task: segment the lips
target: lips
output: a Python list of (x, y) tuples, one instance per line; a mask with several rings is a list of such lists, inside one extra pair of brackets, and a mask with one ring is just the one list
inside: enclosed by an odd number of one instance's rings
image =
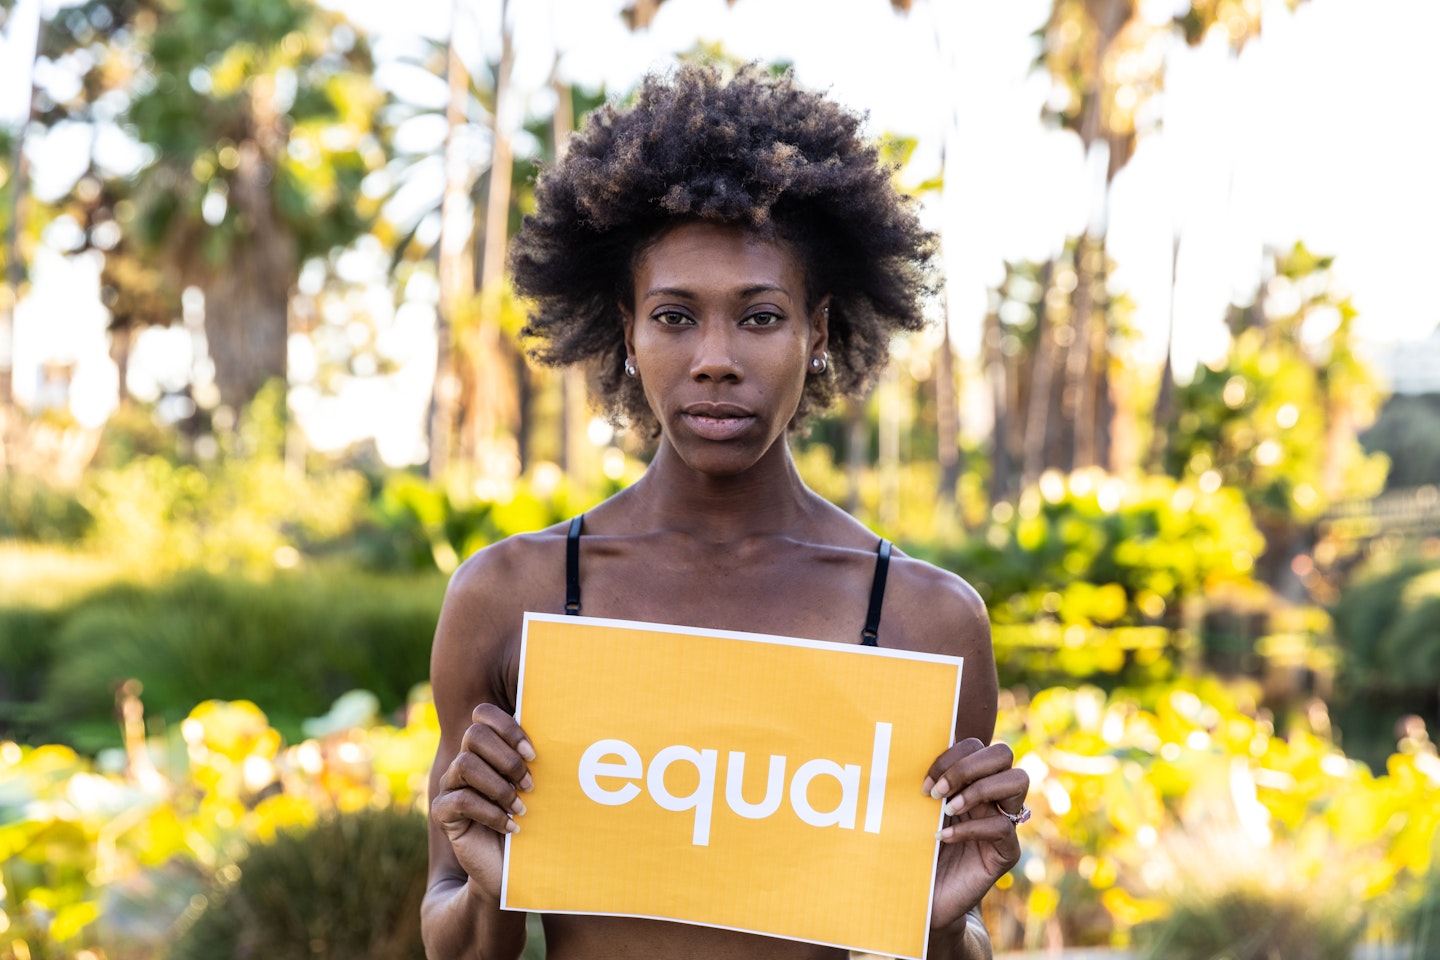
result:
[(747, 429), (758, 418), (749, 409), (732, 403), (701, 401), (689, 404), (682, 408), (680, 417), (694, 434), (705, 439), (717, 441), (732, 439)]

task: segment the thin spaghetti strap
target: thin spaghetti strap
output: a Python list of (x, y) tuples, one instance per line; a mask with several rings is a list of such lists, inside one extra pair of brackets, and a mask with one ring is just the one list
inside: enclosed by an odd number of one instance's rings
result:
[(579, 615), (581, 609), (579, 567), (579, 542), (582, 529), (583, 513), (572, 518), (567, 537), (566, 576), (566, 591), (565, 614), (570, 615)]
[(892, 546), (891, 542), (882, 538), (878, 548), (873, 580), (865, 626), (862, 631), (862, 645), (871, 646), (878, 646), (878, 629), (880, 621), (888, 569)]

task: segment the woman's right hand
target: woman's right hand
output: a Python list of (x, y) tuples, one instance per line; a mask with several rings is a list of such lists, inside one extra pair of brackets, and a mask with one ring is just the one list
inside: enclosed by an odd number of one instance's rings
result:
[(527, 763), (535, 758), (534, 749), (521, 727), (508, 713), (492, 703), (482, 703), (472, 711), (472, 722), (464, 734), (460, 750), (441, 776), (438, 792), (431, 802), (431, 816), (448, 838), (460, 865), (486, 895), (499, 899), (502, 873), (504, 836), (520, 829), (514, 818), (526, 812), (520, 794), (534, 787)]

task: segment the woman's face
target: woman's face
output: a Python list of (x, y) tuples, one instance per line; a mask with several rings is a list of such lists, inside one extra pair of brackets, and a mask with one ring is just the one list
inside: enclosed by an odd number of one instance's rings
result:
[(633, 311), (625, 316), (626, 348), (635, 365), (647, 400), (667, 441), (693, 469), (716, 475), (733, 475), (750, 467), (782, 437), (800, 402), (812, 358), (823, 356), (827, 340), (827, 296), (807, 312), (802, 265), (786, 243), (764, 239), (741, 227), (691, 222), (671, 229), (641, 256), (634, 274)]

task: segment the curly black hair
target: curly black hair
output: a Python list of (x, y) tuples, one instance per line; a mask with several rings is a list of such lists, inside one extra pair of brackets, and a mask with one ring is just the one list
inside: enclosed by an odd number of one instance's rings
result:
[(921, 300), (930, 290), (934, 236), (919, 225), (911, 200), (896, 190), (875, 146), (860, 137), (861, 118), (817, 93), (800, 88), (789, 73), (777, 76), (751, 64), (727, 79), (715, 66), (685, 65), (669, 76), (647, 76), (630, 108), (601, 107), (572, 138), (564, 160), (542, 172), (536, 184), (536, 213), (526, 217), (512, 248), (513, 284), (533, 305), (521, 335), (529, 339), (531, 356), (547, 365), (590, 363), (604, 409), (613, 418), (658, 431), (638, 381), (622, 375), (625, 354), (621, 307), (633, 305), (633, 273), (639, 256), (671, 227), (693, 220), (740, 225), (789, 243), (801, 258), (810, 306), (829, 293), (829, 369), (823, 376), (810, 376), (792, 426), (841, 395), (860, 395), (886, 362), (891, 335), (923, 327)]

